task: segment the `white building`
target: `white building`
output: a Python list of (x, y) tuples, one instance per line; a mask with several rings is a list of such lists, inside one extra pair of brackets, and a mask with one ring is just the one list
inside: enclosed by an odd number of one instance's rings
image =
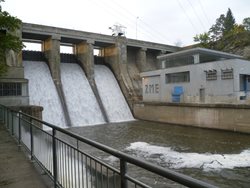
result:
[(196, 48), (160, 56), (157, 57), (163, 69), (141, 73), (143, 88), (143, 101), (148, 102), (172, 102), (195, 103), (250, 103), (250, 61), (243, 60), (241, 56), (200, 48)]

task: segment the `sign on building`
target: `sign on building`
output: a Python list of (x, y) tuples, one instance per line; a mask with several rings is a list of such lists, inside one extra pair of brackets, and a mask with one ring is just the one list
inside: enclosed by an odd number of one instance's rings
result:
[(146, 101), (159, 101), (160, 99), (160, 76), (150, 76), (148, 77), (143, 77), (143, 100)]

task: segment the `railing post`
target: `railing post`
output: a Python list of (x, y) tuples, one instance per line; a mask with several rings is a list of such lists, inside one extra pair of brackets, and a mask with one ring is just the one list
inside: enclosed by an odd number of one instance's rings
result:
[(127, 169), (127, 165), (126, 161), (125, 161), (122, 159), (120, 159), (120, 169), (121, 183), (121, 188), (127, 188), (127, 182), (126, 177)]
[(54, 182), (54, 188), (58, 187), (57, 186), (57, 160), (56, 145), (56, 136), (55, 138), (56, 134), (56, 131), (53, 127), (52, 134), (52, 142), (53, 158), (53, 166)]
[(34, 147), (33, 142), (33, 130), (32, 123), (32, 119), (31, 117), (29, 122), (30, 126), (30, 150), (31, 160), (33, 160), (33, 145)]
[(13, 119), (14, 114), (13, 116), (13, 111), (11, 111), (11, 128), (12, 126), (11, 130), (12, 128), (11, 133), (12, 137), (14, 134), (14, 125), (13, 121), (14, 117)]
[(6, 126), (8, 130), (9, 128), (9, 110), (7, 108), (7, 123)]
[(18, 114), (18, 145), (20, 148), (21, 144), (21, 116), (20, 118), (21, 114), (19, 112)]
[(4, 124), (6, 127), (6, 108), (4, 108)]

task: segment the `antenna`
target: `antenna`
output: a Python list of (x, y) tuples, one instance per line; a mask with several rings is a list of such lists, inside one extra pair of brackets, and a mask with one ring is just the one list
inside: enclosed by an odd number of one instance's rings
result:
[(112, 30), (112, 36), (124, 36), (125, 38), (125, 31), (126, 27), (120, 24), (117, 23), (115, 24), (111, 27), (108, 28), (111, 30)]

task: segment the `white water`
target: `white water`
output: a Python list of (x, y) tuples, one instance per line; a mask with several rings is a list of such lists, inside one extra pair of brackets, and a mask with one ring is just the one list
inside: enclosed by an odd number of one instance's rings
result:
[(136, 142), (129, 144), (131, 145), (125, 149), (132, 152), (139, 157), (147, 158), (145, 159), (153, 161), (157, 163), (164, 164), (169, 167), (174, 169), (185, 168), (198, 168), (202, 169), (206, 171), (213, 170), (228, 169), (232, 169), (238, 167), (250, 167), (250, 149), (245, 150), (240, 153), (236, 154), (222, 154), (200, 153), (190, 153), (178, 152), (173, 150), (169, 147), (164, 147), (153, 145), (143, 142)]
[(65, 96), (66, 104), (67, 104), (69, 113), (73, 126), (82, 126), (100, 124), (105, 123), (103, 116), (93, 92), (85, 75), (81, 68), (78, 64), (65, 63), (61, 63), (61, 77), (62, 85)]
[(61, 105), (60, 100), (53, 81), (48, 67), (45, 62), (23, 61), (25, 78), (29, 80), (29, 95), (30, 105), (35, 105), (42, 106), (43, 108), (43, 120), (52, 124), (62, 127), (66, 127), (66, 124), (63, 111)]
[(96, 65), (95, 68), (95, 79), (97, 87), (99, 93), (104, 106), (110, 122), (116, 122), (129, 121), (134, 120), (130, 110), (126, 101), (115, 78), (113, 74), (109, 69), (109, 68), (103, 65)]

